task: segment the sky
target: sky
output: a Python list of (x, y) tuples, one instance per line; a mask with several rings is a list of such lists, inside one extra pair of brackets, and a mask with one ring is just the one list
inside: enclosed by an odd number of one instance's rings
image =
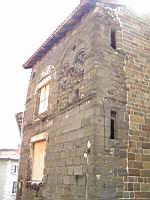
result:
[[(15, 115), (17, 112), (24, 111), (25, 107), (25, 102), (28, 83), (31, 70), (25, 70), (22, 66), (25, 62), (41, 45), (52, 33), (69, 15), (75, 8), (79, 4), (80, 0), (13, 0), (0, 0), (0, 67), (1, 71), (0, 84), (0, 121), (1, 125), (0, 132), (0, 148), (17, 148), (20, 141), (19, 133), (15, 118)], [(150, 3), (149, 0), (138, 1), (136, 0), (126, 0), (126, 3), (131, 4), (131, 3), (138, 8), (143, 11), (148, 8), (148, 12)]]
[(0, 0), (0, 68), (1, 72), (0, 83), (0, 93), (1, 91), (0, 100), (0, 122), (1, 126), (0, 131), (0, 148), (17, 148), (20, 141), (19, 133), (15, 118), (15, 114), (25, 109), (25, 102), (28, 83), (31, 71), (32, 70), (28, 69), (24, 70), (22, 66), (25, 62), (41, 45), (69, 15), (75, 8), (79, 4), (80, 0), (12, 0)]

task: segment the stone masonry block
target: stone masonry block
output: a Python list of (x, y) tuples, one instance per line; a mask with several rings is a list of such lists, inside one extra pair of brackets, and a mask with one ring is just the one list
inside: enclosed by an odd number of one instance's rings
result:
[(68, 185), (70, 183), (69, 178), (69, 176), (64, 176), (63, 179), (63, 183)]
[(70, 167), (68, 167), (68, 175), (73, 175), (74, 173), (74, 167), (72, 166)]
[(75, 166), (74, 169), (74, 175), (82, 175), (83, 171), (82, 170), (82, 165), (78, 166)]

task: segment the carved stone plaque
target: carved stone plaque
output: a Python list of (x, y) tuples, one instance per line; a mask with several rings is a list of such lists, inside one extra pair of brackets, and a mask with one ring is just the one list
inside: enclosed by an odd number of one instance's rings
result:
[(40, 80), (41, 79), (42, 79), (47, 76), (50, 76), (50, 79), (55, 79), (56, 77), (56, 71), (54, 66), (53, 65), (49, 65), (45, 67), (41, 74)]

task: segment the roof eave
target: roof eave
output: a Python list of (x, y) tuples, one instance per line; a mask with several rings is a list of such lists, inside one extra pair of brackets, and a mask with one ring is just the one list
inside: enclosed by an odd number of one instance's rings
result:
[(67, 32), (73, 28), (74, 26), (82, 17), (84, 15), (91, 10), (94, 5), (95, 1), (93, 1), (93, 2), (89, 0), (90, 1), (84, 1), (80, 4), (77, 7), (69, 17), (61, 24), (51, 36), (47, 39), (33, 55), (23, 64), (23, 68), (27, 69), (31, 68), (35, 65), (37, 61), (41, 60), (46, 53), (59, 41), (65, 36)]
[(28, 69), (33, 67), (37, 62), (37, 61), (41, 60), (48, 51), (65, 36), (68, 31), (72, 29), (77, 22), (81, 20), (80, 19), (94, 7), (96, 2), (98, 2), (111, 5), (112, 6), (123, 6), (124, 4), (124, 0), (83, 0), (76, 8), (72, 13), (54, 32), (40, 47), (23, 65), (23, 68)]

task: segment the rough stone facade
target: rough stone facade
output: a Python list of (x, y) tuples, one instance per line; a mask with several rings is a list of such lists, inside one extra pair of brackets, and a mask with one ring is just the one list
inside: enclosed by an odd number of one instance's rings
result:
[[(145, 200), (150, 199), (150, 89), (150, 30), (149, 17), (138, 14), (130, 9), (120, 6), (115, 6), (103, 3), (97, 3), (72, 27), (62, 39), (53, 46), (49, 52), (32, 67), (32, 72), (27, 94), (26, 107), (24, 118), (23, 139), (21, 153), (19, 175), (19, 180), (23, 185), (22, 192), (18, 191), (18, 199), (25, 200), (104, 200), (130, 199)], [(27, 183), (31, 182), (32, 166), (32, 161), (30, 155), (30, 143), (31, 137), (47, 131), (48, 135), (45, 158), (44, 175), (42, 184), (38, 189), (29, 187)], [(43, 80), (43, 75), (49, 65), (50, 83), (50, 92), (49, 109), (42, 114), (38, 114), (36, 86)], [(116, 124), (115, 137), (111, 140), (111, 112), (116, 112)], [(114, 31), (116, 36), (116, 48), (111, 48), (111, 32)]]

